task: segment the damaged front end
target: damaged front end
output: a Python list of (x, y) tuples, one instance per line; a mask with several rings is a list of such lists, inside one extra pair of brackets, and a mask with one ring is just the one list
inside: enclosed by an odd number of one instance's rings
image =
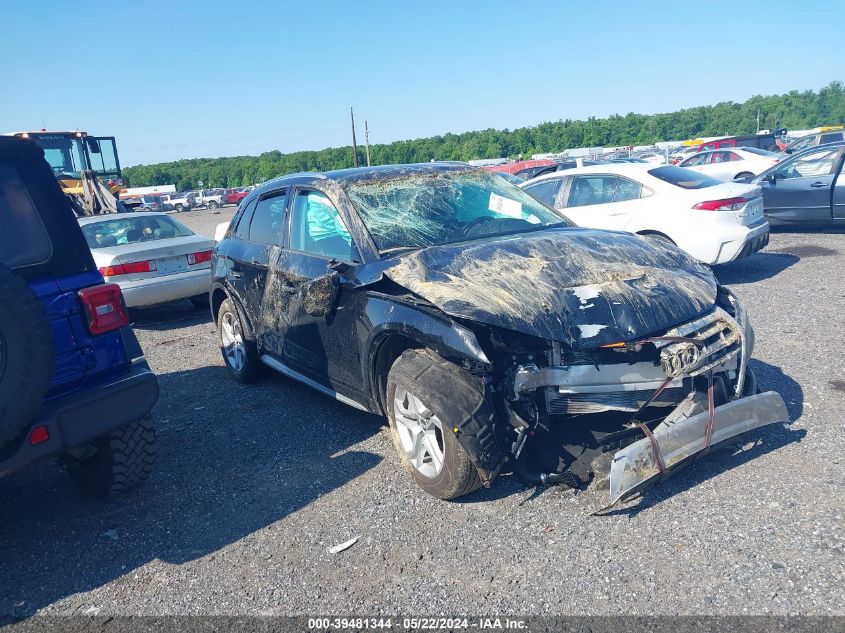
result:
[(734, 296), (722, 289), (719, 303), (706, 314), (681, 325), (635, 341), (606, 344), (594, 349), (574, 350), (558, 342), (550, 342), (545, 354), (514, 355), (503, 380), (507, 412), (517, 437), (512, 447), (518, 473), (533, 483), (554, 483), (562, 479), (558, 472), (541, 473), (526, 466), (523, 450), (530, 437), (533, 444), (541, 444), (543, 435), (569, 437), (562, 442), (569, 455), (563, 462), (568, 470), (582, 479), (604, 477), (609, 470), (610, 506), (631, 497), (681, 465), (714, 446), (740, 434), (770, 423), (789, 421), (783, 399), (775, 392), (759, 393), (747, 363), (753, 349), (754, 335), (743, 309)]

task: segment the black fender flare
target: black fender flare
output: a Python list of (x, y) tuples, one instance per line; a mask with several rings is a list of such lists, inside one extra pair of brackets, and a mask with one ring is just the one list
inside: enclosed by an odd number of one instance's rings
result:
[(255, 332), (252, 322), (247, 313), (240, 298), (228, 284), (218, 281), (213, 281), (210, 287), (209, 294), (210, 302), (209, 302), (212, 318), (216, 327), (217, 321), (217, 310), (218, 302), (214, 301), (215, 294), (221, 290), (225, 297), (232, 300), (237, 310), (245, 330), (244, 335), (249, 340), (255, 340)]
[(391, 335), (399, 335), (434, 351), (442, 357), (459, 365), (466, 361), (478, 367), (489, 368), (491, 363), (480, 346), (474, 333), (445, 315), (441, 315), (426, 307), (420, 306), (386, 295), (368, 293), (363, 299), (363, 303), (360, 307), (360, 313), (369, 329), (361, 353), (362, 374), (366, 379), (368, 388), (374, 402), (379, 402), (379, 388), (376, 373), (376, 363), (381, 346)]

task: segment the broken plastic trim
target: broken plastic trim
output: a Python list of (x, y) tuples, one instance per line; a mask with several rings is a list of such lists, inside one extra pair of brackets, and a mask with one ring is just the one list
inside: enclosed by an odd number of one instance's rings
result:
[[(775, 392), (769, 391), (730, 402), (714, 409), (711, 440), (711, 447), (743, 433), (772, 423), (789, 421), (783, 398)], [(622, 500), (627, 499), (659, 479), (661, 472), (653, 450), (652, 441), (644, 438), (627, 446), (615, 454), (611, 463), (609, 503), (606, 510)], [(670, 415), (652, 431), (655, 439), (659, 444), (661, 454), (667, 473), (685, 461), (705, 450), (708, 412), (704, 410), (688, 417)]]

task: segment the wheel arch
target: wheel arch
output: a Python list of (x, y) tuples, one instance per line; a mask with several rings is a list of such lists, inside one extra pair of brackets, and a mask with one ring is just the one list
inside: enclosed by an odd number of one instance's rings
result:
[(444, 358), (458, 364), (470, 363), (485, 365), (490, 364), (475, 336), (471, 331), (446, 316), (392, 297), (382, 296), (368, 296), (364, 309), (371, 328), (367, 336), (362, 355), (363, 371), (371, 400), (380, 413), (384, 413), (387, 374), (395, 361), (406, 349), (430, 348)]
[(216, 282), (212, 284), (210, 292), (210, 305), (211, 315), (215, 325), (218, 325), (218, 316), (221, 304), (227, 299), (231, 299), (237, 310), (244, 328), (244, 336), (249, 340), (255, 340), (254, 329), (250, 318), (236, 294), (232, 292), (220, 282)]
[(657, 236), (664, 238), (668, 240), (673, 244), (677, 246), (677, 242), (670, 237), (670, 236), (663, 232), (651, 229), (644, 229), (636, 232), (636, 234), (642, 236), (646, 236), (650, 235)]

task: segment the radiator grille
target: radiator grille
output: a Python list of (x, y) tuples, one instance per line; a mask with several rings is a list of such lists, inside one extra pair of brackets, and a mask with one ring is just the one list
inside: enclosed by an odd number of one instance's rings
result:
[[(552, 415), (573, 415), (599, 413), (613, 410), (636, 412), (652, 394), (653, 390), (624, 391), (603, 393), (573, 394), (561, 394), (552, 388), (547, 390), (546, 398), (548, 412)], [(670, 406), (677, 405), (690, 390), (682, 386), (665, 389), (653, 402), (651, 406)]]

